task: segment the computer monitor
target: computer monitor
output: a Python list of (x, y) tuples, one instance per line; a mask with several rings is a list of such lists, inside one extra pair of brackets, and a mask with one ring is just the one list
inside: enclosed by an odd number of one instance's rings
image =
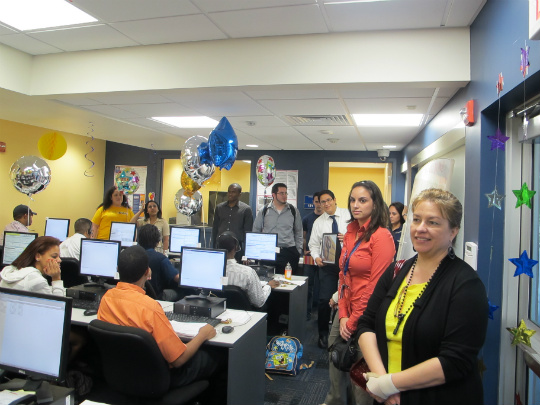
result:
[(34, 379), (40, 379), (59, 382), (63, 381), (65, 376), (69, 351), (69, 337), (71, 320), (72, 302), (71, 298), (12, 289), (0, 288), (0, 368), (24, 374)]
[(70, 219), (52, 218), (46, 218), (45, 232), (44, 235), (47, 236), (51, 236), (56, 238), (63, 242), (63, 241), (67, 239), (69, 232)]
[(186, 227), (170, 226), (169, 247), (169, 253), (181, 253), (183, 247), (200, 247), (200, 228)]
[(136, 228), (136, 223), (115, 222), (111, 222), (111, 224), (109, 240), (117, 241), (121, 242), (122, 247), (127, 247), (132, 246), (135, 240)]
[(29, 244), (37, 238), (38, 234), (36, 233), (26, 233), (18, 232), (4, 231), (4, 245), (3, 250), (2, 265), (8, 265), (12, 263), (25, 249)]
[(226, 250), (188, 247), (183, 247), (181, 252), (182, 256), (180, 272), (179, 286), (195, 288), (201, 290), (200, 296), (193, 296), (197, 298), (207, 297), (211, 290), (218, 291), (222, 291), (222, 279), (226, 274), (226, 268), (227, 254)]
[(255, 260), (276, 261), (277, 238), (279, 236), (275, 233), (268, 233), (246, 232), (245, 237), (245, 257), (248, 259)]
[[(118, 278), (117, 273), (118, 259), (121, 247), (120, 241), (115, 241), (91, 239), (81, 239), (80, 260), (80, 274), (93, 277), (93, 279), (97, 281), (97, 285), (105, 287), (105, 283), (106, 279)], [(95, 286), (95, 282), (90, 284), (85, 284), (85, 286)]]

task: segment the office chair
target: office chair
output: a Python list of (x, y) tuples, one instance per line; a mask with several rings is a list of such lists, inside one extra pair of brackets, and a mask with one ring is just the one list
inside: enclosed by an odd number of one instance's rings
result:
[(216, 292), (216, 295), (222, 298), (226, 298), (226, 304), (227, 308), (240, 310), (253, 311), (257, 309), (252, 306), (250, 302), (246, 292), (239, 287), (234, 285), (226, 285), (221, 292)]
[(61, 272), (61, 278), (64, 283), (64, 287), (68, 288), (82, 284), (88, 282), (87, 277), (80, 275), (80, 264), (78, 259), (72, 258), (61, 258), (60, 268)]
[(98, 320), (92, 320), (88, 327), (89, 332), (96, 343), (100, 352), (105, 380), (108, 386), (126, 397), (126, 403), (139, 403), (158, 405), (180, 405), (187, 404), (206, 390), (209, 385), (209, 381), (198, 381), (182, 387), (169, 389), (170, 381), (169, 366), (163, 357), (156, 342), (149, 332), (139, 328), (117, 325)]

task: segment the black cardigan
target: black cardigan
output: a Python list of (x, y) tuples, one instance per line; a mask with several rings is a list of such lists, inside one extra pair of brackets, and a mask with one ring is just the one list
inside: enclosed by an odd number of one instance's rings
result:
[[(477, 363), (477, 355), (484, 342), (488, 318), (488, 302), (484, 286), (474, 270), (460, 258), (451, 259), (447, 256), (443, 260), (423, 294), (416, 302), (403, 328), (402, 357), (402, 371), (431, 358), (438, 357), (441, 362), (446, 382), (439, 386), (401, 392), (401, 405), (479, 405), (483, 404), (483, 389)], [(410, 269), (415, 257), (407, 261), (394, 279), (394, 263), (389, 266), (377, 284), (365, 311), (358, 324), (357, 335), (366, 332), (375, 332), (379, 351), (386, 369), (388, 369), (388, 354), (385, 323), (386, 313), (400, 286)]]

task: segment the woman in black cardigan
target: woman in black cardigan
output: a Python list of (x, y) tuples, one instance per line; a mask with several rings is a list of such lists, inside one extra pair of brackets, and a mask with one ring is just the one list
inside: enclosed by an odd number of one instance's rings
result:
[(462, 204), (450, 193), (436, 188), (422, 191), (412, 204), (413, 217), (410, 230), (412, 243), (418, 254), (406, 262), (401, 270), (394, 277), (394, 264), (390, 266), (380, 279), (358, 324), (359, 346), (372, 373), (368, 379), (367, 387), (374, 399), (387, 405), (400, 404), (483, 405), (483, 392), (481, 379), (477, 366), (477, 355), (484, 342), (487, 327), (488, 305), (485, 288), (474, 270), (466, 263), (454, 255), (452, 244), (458, 232), (462, 214)]

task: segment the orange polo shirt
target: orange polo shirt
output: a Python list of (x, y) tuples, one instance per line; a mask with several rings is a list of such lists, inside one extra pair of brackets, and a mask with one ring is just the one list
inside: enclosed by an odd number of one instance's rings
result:
[(174, 361), (185, 351), (186, 346), (175, 333), (160, 304), (156, 301), (146, 295), (143, 289), (133, 284), (123, 282), (119, 282), (115, 288), (107, 291), (102, 298), (97, 315), (100, 320), (118, 325), (125, 326), (137, 327), (147, 331), (154, 337), (164, 357), (169, 364)]

